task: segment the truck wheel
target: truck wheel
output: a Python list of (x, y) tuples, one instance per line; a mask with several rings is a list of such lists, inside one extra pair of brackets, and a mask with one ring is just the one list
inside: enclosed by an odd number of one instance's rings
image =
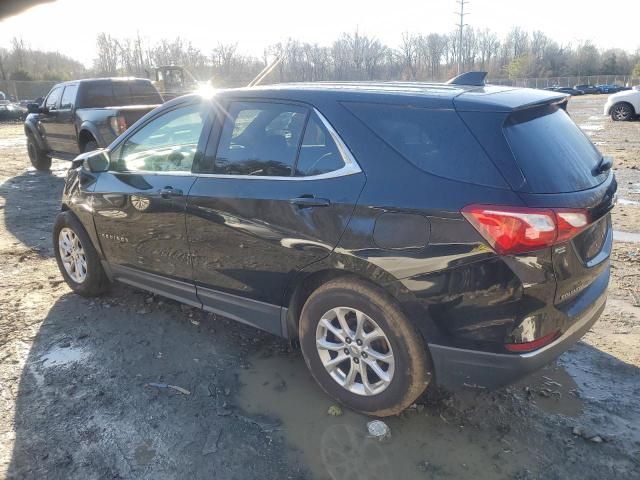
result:
[(99, 149), (98, 143), (93, 139), (91, 139), (85, 143), (82, 150), (83, 153), (88, 152)]
[(611, 109), (611, 117), (613, 121), (627, 121), (632, 119), (634, 115), (634, 111), (631, 105), (627, 103), (622, 103), (622, 102), (614, 105)]
[(105, 273), (97, 253), (86, 231), (78, 219), (69, 211), (59, 213), (54, 224), (53, 233), (53, 244), (56, 260), (60, 271), (66, 283), (76, 293), (87, 297), (96, 296), (108, 290), (110, 283)]
[(28, 155), (30, 160), (33, 167), (40, 171), (46, 171), (50, 170), (52, 161), (50, 157), (46, 153), (44, 150), (40, 149), (32, 135), (28, 133), (27, 138), (27, 145)]
[(423, 338), (392, 298), (385, 292), (370, 284), (351, 278), (345, 278), (332, 281), (320, 287), (309, 297), (302, 310), (299, 328), (301, 348), (308, 367), (312, 375), (325, 392), (347, 407), (371, 415), (383, 417), (397, 414), (414, 402), (430, 382), (432, 366)]

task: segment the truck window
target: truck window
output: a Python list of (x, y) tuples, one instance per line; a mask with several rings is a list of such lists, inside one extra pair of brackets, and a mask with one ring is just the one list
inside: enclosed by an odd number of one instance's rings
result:
[(111, 82), (92, 82), (83, 87), (83, 91), (81, 105), (84, 108), (102, 108), (110, 106), (116, 106), (114, 99)]
[(149, 82), (136, 81), (130, 84), (131, 98), (131, 105), (154, 105), (161, 104), (164, 102), (153, 85)]
[(113, 80), (115, 81), (92, 82), (82, 87), (78, 105), (84, 108), (98, 108), (124, 106), (139, 105), (155, 105), (162, 104), (163, 100), (153, 85), (149, 81), (133, 80)]
[(77, 90), (77, 85), (67, 85), (64, 90), (60, 106), (61, 110), (69, 109), (73, 108), (76, 96)]
[(62, 87), (55, 87), (49, 94), (45, 102), (45, 107), (52, 109), (56, 109), (58, 106), (60, 98), (62, 91)]

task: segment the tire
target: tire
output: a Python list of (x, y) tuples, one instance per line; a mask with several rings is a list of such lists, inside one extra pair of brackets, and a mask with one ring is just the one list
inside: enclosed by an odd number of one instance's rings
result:
[(27, 145), (28, 155), (31, 163), (33, 167), (40, 171), (49, 171), (51, 167), (52, 161), (51, 157), (49, 157), (45, 151), (40, 148), (32, 135), (28, 133), (27, 138)]
[(82, 153), (89, 152), (95, 150), (99, 148), (98, 144), (95, 140), (95, 139), (92, 138), (84, 144), (82, 151)]
[(632, 119), (635, 115), (635, 113), (632, 106), (628, 103), (620, 102), (621, 103), (614, 104), (611, 108), (610, 114), (613, 121), (628, 121)]
[[(348, 408), (370, 415), (382, 417), (398, 414), (413, 403), (429, 384), (431, 377), (432, 365), (423, 339), (412, 323), (408, 320), (393, 298), (384, 291), (359, 279), (345, 278), (332, 281), (318, 288), (307, 300), (302, 310), (299, 327), (301, 349), (307, 365), (313, 377), (326, 393)], [(364, 333), (374, 334), (373, 326), (386, 337), (372, 341), (367, 348), (367, 340), (361, 341), (364, 336), (355, 334), (358, 317), (364, 321)], [(343, 342), (326, 327), (327, 321), (344, 336), (346, 329), (340, 327), (336, 311), (343, 313), (351, 336)], [(345, 387), (352, 367), (357, 371), (350, 388)], [(393, 362), (374, 360), (374, 356), (386, 355)], [(356, 370), (362, 365), (366, 369), (367, 383), (362, 380), (361, 370)], [(333, 361), (335, 365), (331, 374), (325, 366), (326, 361)], [(376, 364), (383, 375), (379, 377), (372, 368), (371, 364)], [(331, 349), (317, 347), (317, 338), (325, 345), (330, 345)], [(344, 377), (343, 385), (334, 377)], [(365, 387), (365, 383), (369, 384), (369, 392)], [(336, 310), (340, 307), (348, 307), (341, 310)], [(345, 359), (336, 360), (339, 356)]]
[[(103, 268), (98, 255), (85, 229), (75, 215), (68, 211), (57, 214), (53, 230), (53, 244), (56, 260), (60, 271), (65, 281), (74, 292), (85, 297), (90, 297), (100, 295), (109, 289), (110, 283)], [(79, 264), (73, 261), (73, 257), (64, 253), (65, 247), (61, 244), (70, 239), (77, 240), (77, 247), (75, 241), (66, 244), (73, 243), (76, 257), (84, 258), (84, 268), (77, 269)], [(69, 260), (71, 272), (65, 266), (64, 257)]]

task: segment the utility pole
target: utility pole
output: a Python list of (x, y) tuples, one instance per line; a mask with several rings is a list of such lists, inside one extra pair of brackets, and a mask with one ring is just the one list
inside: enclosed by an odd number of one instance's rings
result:
[(460, 75), (462, 68), (462, 57), (463, 35), (463, 30), (466, 25), (464, 22), (464, 16), (468, 14), (464, 12), (465, 6), (469, 4), (469, 0), (457, 0), (458, 5), (459, 4), (460, 8), (458, 12), (454, 13), (459, 16), (459, 22), (460, 23), (456, 24), (459, 29), (458, 59), (457, 71)]

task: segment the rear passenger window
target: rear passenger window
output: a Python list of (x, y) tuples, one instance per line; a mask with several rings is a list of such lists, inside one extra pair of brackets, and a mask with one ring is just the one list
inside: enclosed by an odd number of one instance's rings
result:
[(300, 144), (302, 133), (308, 112), (306, 108), (287, 104), (252, 102), (232, 102), (229, 107), (219, 142), (215, 160), (215, 173), (233, 175), (278, 176), (291, 176)]
[(93, 82), (87, 84), (83, 93), (83, 97), (82, 106), (86, 108), (102, 108), (110, 106), (114, 106), (113, 90), (110, 82), (101, 82), (99, 83)]
[(344, 166), (344, 162), (338, 149), (330, 134), (315, 114), (310, 117), (306, 127), (295, 172), (295, 176), (312, 176), (327, 173), (338, 170)]
[(65, 110), (73, 108), (76, 96), (77, 89), (77, 85), (69, 85), (65, 87), (61, 102), (60, 109)]
[(377, 135), (407, 160), (423, 171), (442, 177), (465, 182), (493, 186), (504, 187), (504, 181), (501, 175), (455, 111), (451, 110), (438, 110), (397, 105), (353, 103), (343, 103), (349, 110)]

